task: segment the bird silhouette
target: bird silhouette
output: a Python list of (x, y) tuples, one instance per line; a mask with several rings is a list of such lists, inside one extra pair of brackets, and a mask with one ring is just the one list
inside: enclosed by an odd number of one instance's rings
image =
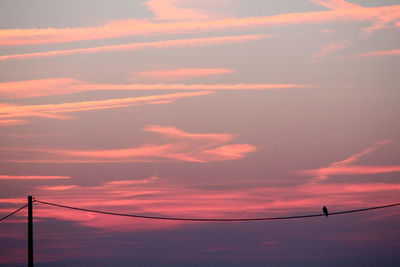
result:
[(326, 217), (327, 216), (328, 218), (328, 211), (326, 207), (327, 206), (323, 206), (323, 211)]

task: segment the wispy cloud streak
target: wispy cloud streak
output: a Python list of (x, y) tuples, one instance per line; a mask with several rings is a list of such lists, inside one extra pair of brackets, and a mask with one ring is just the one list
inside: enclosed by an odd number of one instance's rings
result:
[(354, 166), (343, 166), (331, 167), (321, 168), (314, 170), (303, 171), (302, 174), (312, 175), (312, 176), (316, 175), (320, 179), (325, 179), (333, 175), (349, 175), (372, 174), (387, 173), (396, 172), (400, 172), (400, 165), (379, 166), (358, 165)]
[(351, 57), (357, 58), (370, 57), (389, 57), (393, 56), (395, 57), (400, 56), (400, 49), (394, 49), (396, 50), (391, 50), (375, 51), (364, 53), (358, 54)]
[(194, 20), (182, 22), (153, 22), (146, 20), (125, 20), (117, 21), (98, 27), (65, 28), (19, 29), (6, 29), (0, 30), (0, 45), (26, 45), (71, 42), (89, 40), (114, 38), (132, 35), (169, 34), (199, 32), (206, 32), (231, 29), (232, 30), (247, 28), (288, 25), (305, 24), (344, 23), (367, 21), (383, 21), (387, 24), (400, 18), (400, 5), (377, 7), (360, 7), (344, 1), (313, 1), (334, 9), (332, 10), (315, 12), (304, 12), (280, 14), (272, 16), (235, 18), (227, 18), (215, 20)]
[(243, 83), (237, 84), (178, 84), (174, 83), (170, 84), (160, 84), (162, 83), (151, 84), (147, 83), (143, 84), (136, 83), (132, 84), (104, 84), (90, 83), (74, 79), (66, 78), (52, 78), (50, 79), (32, 80), (0, 83), (0, 93), (3, 97), (10, 98), (21, 98), (42, 96), (66, 94), (85, 91), (104, 90), (196, 90), (200, 91), (209, 90), (215, 91), (220, 90), (263, 90), (288, 89), (312, 87), (311, 85), (303, 84), (287, 84), (283, 83), (269, 84), (247, 84)]
[(315, 176), (319, 180), (324, 180), (328, 178), (333, 175), (349, 175), (370, 174), (385, 173), (396, 172), (400, 172), (400, 165), (379, 166), (359, 165), (351, 165), (355, 162), (360, 159), (360, 158), (371, 154), (385, 145), (389, 144), (393, 140), (383, 140), (375, 142), (375, 144), (360, 152), (352, 155), (345, 159), (341, 161), (331, 163), (328, 167), (324, 167), (320, 168), (302, 171), (297, 173), (304, 175)]
[(162, 50), (172, 47), (186, 48), (189, 47), (201, 47), (209, 45), (219, 45), (233, 43), (238, 43), (262, 39), (273, 35), (257, 34), (255, 35), (247, 35), (199, 38), (185, 39), (171, 40), (151, 42), (133, 43), (116, 45), (102, 46), (86, 48), (59, 50), (40, 52), (20, 54), (4, 55), (0, 57), (0, 61), (28, 59), (33, 58), (46, 58), (50, 57), (83, 54), (88, 54), (106, 52), (113, 52), (134, 51), (142, 49), (150, 48)]
[(145, 79), (166, 81), (170, 82), (173, 81), (182, 80), (201, 77), (224, 74), (230, 74), (235, 72), (231, 69), (221, 68), (179, 68), (181, 69), (167, 70), (154, 70), (135, 72), (130, 72), (130, 79), (132, 80)]
[[(145, 131), (156, 133), (168, 138), (171, 142), (163, 142), (159, 144), (150, 143), (135, 147), (115, 149), (98, 150), (79, 150), (57, 149), (35, 148), (2, 148), (2, 150), (7, 150), (21, 152), (21, 157), (9, 161), (18, 162), (26, 162), (81, 163), (112, 162), (147, 162), (170, 161), (207, 162), (230, 160), (235, 160), (243, 158), (248, 154), (256, 151), (258, 147), (248, 144), (226, 144), (234, 139), (234, 135), (230, 134), (205, 133), (189, 133), (173, 127), (165, 127), (153, 125), (144, 128)], [(35, 158), (25, 158), (24, 152), (35, 152)]]
[(90, 111), (102, 109), (110, 109), (127, 107), (136, 105), (169, 103), (172, 101), (183, 98), (201, 96), (213, 93), (209, 91), (202, 91), (200, 92), (192, 92), (157, 95), (138, 97), (114, 99), (102, 100), (55, 104), (35, 105), (24, 105), (4, 104), (0, 105), (0, 125), (2, 121), (19, 120), (22, 118), (33, 117), (40, 117), (58, 119), (66, 119), (70, 118), (67, 114), (75, 112)]
[(25, 120), (17, 119), (0, 119), (0, 126), (12, 126), (16, 125), (25, 124), (26, 122)]
[(57, 180), (64, 179), (68, 179), (72, 178), (68, 176), (47, 176), (29, 175), (17, 175), (19, 176), (11, 175), (0, 175), (0, 180)]
[(320, 51), (313, 55), (311, 61), (313, 61), (314, 62), (322, 59), (329, 55), (341, 50), (345, 49), (349, 44), (348, 42), (334, 42), (321, 47)]

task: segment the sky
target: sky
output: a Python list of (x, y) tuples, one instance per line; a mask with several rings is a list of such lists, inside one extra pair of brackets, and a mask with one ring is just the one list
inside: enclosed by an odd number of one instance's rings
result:
[[(323, 205), (333, 212), (391, 204), (400, 202), (400, 104), (400, 0), (251, 0), (117, 0), (113, 1), (97, 0), (69, 1), (55, 0), (0, 0), (0, 218), (26, 204), (28, 194), (41, 201), (89, 209), (139, 215), (193, 218), (249, 218), (291, 216), (322, 213)], [(34, 202), (34, 259), (37, 266), (319, 266), (400, 266), (400, 209), (396, 207), (366, 212), (283, 221), (239, 222), (179, 222), (120, 217), (75, 211)], [(0, 266), (25, 266), (27, 259), (27, 208), (0, 223)]]

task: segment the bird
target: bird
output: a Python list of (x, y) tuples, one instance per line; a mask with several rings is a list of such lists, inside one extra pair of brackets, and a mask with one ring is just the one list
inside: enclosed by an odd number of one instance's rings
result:
[(323, 206), (323, 213), (326, 214), (324, 215), (328, 217), (328, 211), (326, 207), (327, 206)]

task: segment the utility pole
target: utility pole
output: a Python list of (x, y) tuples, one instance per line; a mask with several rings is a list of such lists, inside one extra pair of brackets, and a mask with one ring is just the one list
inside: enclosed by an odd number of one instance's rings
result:
[(33, 267), (33, 205), (32, 196), (28, 196), (28, 267)]

